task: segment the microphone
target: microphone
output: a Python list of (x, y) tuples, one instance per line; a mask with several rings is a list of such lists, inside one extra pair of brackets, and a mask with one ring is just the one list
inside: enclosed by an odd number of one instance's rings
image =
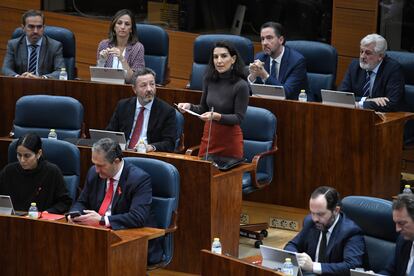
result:
[(209, 151), (209, 147), (211, 134), (212, 121), (213, 117), (214, 107), (212, 106), (211, 108), (210, 123), (208, 134), (208, 138), (207, 143), (206, 152), (204, 160), (208, 160)]

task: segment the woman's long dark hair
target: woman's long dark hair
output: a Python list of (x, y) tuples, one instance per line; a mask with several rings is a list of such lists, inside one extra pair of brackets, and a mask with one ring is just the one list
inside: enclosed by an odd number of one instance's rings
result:
[(38, 134), (32, 133), (27, 133), (27, 134), (19, 138), (16, 144), (16, 151), (19, 145), (23, 146), (36, 154), (42, 149), (42, 143), (41, 139)]
[(227, 41), (220, 41), (215, 43), (215, 44), (211, 51), (211, 54), (207, 70), (205, 76), (205, 81), (217, 81), (220, 73), (215, 69), (214, 62), (214, 48), (226, 48), (231, 56), (236, 56), (236, 61), (229, 70), (231, 70), (231, 77), (230, 79), (232, 83), (237, 82), (240, 78), (244, 79), (245, 77), (244, 69), (245, 64), (242, 58), (233, 44)]
[(132, 31), (129, 36), (128, 40), (128, 44), (133, 44), (137, 42), (138, 42), (138, 37), (136, 23), (134, 14), (129, 10), (127, 9), (122, 9), (117, 12), (113, 17), (110, 25), (109, 28), (108, 38), (109, 38), (111, 44), (117, 45), (117, 41), (116, 34), (114, 30), (116, 23), (119, 19), (121, 17), (125, 15), (129, 16), (131, 20), (131, 25)]

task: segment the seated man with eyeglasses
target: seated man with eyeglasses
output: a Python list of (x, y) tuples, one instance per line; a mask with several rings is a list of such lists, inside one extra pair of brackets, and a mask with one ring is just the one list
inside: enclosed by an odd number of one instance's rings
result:
[(42, 12), (35, 10), (29, 10), (22, 15), (22, 27), (24, 34), (20, 37), (8, 41), (7, 50), (3, 64), (2, 75), (27, 78), (49, 78), (58, 79), (59, 75), (60, 69), (65, 67), (64, 63), (62, 45), (61, 43), (43, 34), (44, 32), (44, 16)]

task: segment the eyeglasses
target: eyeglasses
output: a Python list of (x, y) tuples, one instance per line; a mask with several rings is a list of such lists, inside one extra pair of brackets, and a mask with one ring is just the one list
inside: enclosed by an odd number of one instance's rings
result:
[(40, 30), (43, 29), (44, 25), (37, 25), (29, 24), (25, 26), (28, 30), (32, 30), (36, 29)]

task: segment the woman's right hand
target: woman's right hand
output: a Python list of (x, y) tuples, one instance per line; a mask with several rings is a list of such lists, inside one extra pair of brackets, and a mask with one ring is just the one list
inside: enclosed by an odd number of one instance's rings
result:
[(104, 49), (100, 51), (99, 56), (100, 59), (104, 59), (106, 60), (108, 58), (109, 54), (109, 48), (105, 49)]
[(189, 103), (179, 103), (177, 106), (178, 108), (181, 113), (185, 113), (186, 111), (184, 110), (189, 110), (191, 108), (191, 104)]

